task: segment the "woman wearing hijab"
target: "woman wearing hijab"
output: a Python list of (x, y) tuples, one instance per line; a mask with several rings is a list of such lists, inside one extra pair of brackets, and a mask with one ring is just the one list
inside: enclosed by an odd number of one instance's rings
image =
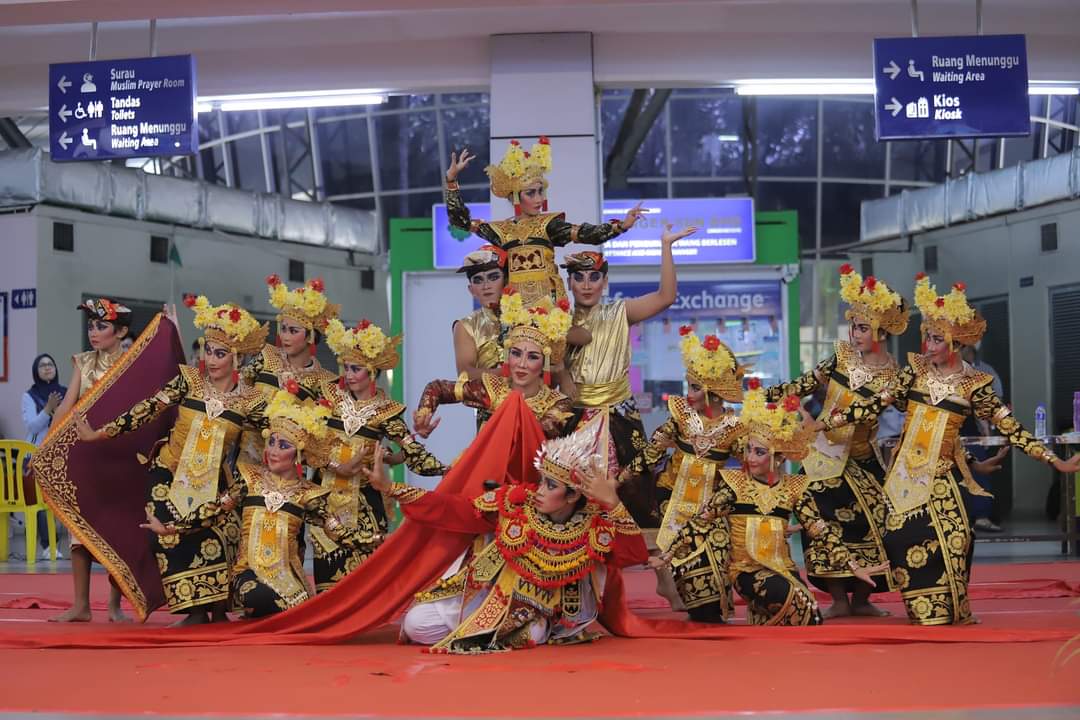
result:
[[(59, 383), (58, 369), (54, 359), (49, 354), (41, 354), (34, 359), (32, 367), (33, 384), (24, 395), (22, 399), (22, 417), (27, 434), (25, 440), (38, 447), (47, 435), (54, 414), (63, 399), (67, 388)], [(43, 516), (38, 525), (38, 541), (42, 548), (48, 548), (48, 538)]]

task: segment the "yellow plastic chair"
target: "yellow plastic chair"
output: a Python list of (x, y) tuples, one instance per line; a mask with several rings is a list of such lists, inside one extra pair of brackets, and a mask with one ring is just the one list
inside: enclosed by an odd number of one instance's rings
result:
[(27, 442), (16, 440), (0, 440), (0, 504), (0, 560), (6, 561), (8, 557), (8, 514), (18, 512), (24, 513), (24, 522), (27, 565), (36, 563), (38, 512), (44, 510), (46, 514), (49, 537), (51, 558), (54, 562), (57, 558), (57, 537), (55, 517), (52, 512), (41, 500), (41, 490), (36, 487), (37, 504), (27, 505), (24, 493), (24, 468), (26, 456), (35, 452), (35, 446)]

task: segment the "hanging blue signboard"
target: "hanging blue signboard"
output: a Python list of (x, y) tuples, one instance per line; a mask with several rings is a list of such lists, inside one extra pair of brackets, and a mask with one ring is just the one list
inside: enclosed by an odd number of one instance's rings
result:
[(196, 74), (194, 58), (190, 55), (51, 64), (49, 78), (50, 149), (53, 161), (96, 160), (158, 156), (190, 155), (197, 151), (196, 94)]
[[(678, 242), (672, 249), (678, 263), (683, 264), (751, 263), (755, 261), (754, 211), (752, 198), (706, 198), (702, 199), (647, 199), (642, 201), (643, 215), (631, 230), (605, 243), (601, 248), (611, 265), (658, 265), (660, 261), (661, 235), (665, 225), (670, 223), (676, 229), (688, 226), (699, 227), (698, 233)], [(434, 264), (436, 268), (458, 268), (466, 254), (482, 245), (482, 240), (466, 231), (450, 226), (445, 204), (434, 204), (433, 211)], [(636, 201), (605, 200), (602, 212), (604, 221), (623, 218)], [(472, 220), (489, 220), (491, 211), (488, 203), (469, 203)]]
[(955, 137), (1025, 136), (1031, 134), (1026, 47), (1024, 35), (981, 35), (977, 36), (900, 38), (874, 39), (874, 59), (876, 132), (878, 140)]

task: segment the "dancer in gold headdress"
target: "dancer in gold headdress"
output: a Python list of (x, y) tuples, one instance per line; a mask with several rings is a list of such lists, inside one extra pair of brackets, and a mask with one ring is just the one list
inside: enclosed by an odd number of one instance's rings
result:
[[(382, 495), (368, 484), (365, 473), (384, 438), (399, 444), (406, 465), (416, 474), (429, 476), (442, 474), (447, 469), (413, 437), (402, 418), (406, 408), (386, 395), (377, 385), (379, 373), (397, 367), (400, 336), (387, 337), (379, 327), (365, 319), (354, 328), (347, 328), (336, 318), (327, 325), (326, 342), (338, 359), (340, 373), (338, 381), (324, 383), (320, 392), (333, 411), (328, 423), (337, 441), (332, 450), (329, 464), (321, 472), (321, 485), (329, 490), (328, 509), (345, 528), (372, 535), (387, 533), (387, 516)], [(322, 528), (311, 528), (314, 545), (314, 574), (316, 590), (320, 592), (330, 587), (362, 563), (373, 548), (366, 546), (360, 551), (338, 546)]]
[(562, 435), (572, 416), (572, 407), (568, 397), (551, 388), (552, 374), (561, 370), (566, 344), (566, 336), (571, 324), (568, 301), (564, 298), (556, 305), (545, 299), (528, 308), (521, 294), (508, 287), (500, 300), (501, 322), (508, 327), (503, 343), (507, 358), (500, 376), (486, 373), (476, 380), (470, 380), (465, 372), (456, 381), (434, 380), (425, 387), (414, 415), (414, 428), (421, 437), (427, 438), (441, 420), (433, 415), (441, 404), (462, 403), (490, 414), (514, 391), (520, 392), (550, 438)]
[(617, 498), (613, 473), (607, 468), (607, 415), (598, 416), (567, 437), (545, 440), (535, 459), (540, 481), (535, 490), (523, 484), (507, 485), (472, 499), (392, 484), (377, 462), (371, 482), (396, 497), (409, 520), (472, 535), (496, 534), (494, 540), (482, 544), (461, 568), (417, 595), (417, 604), (403, 617), (402, 633), (413, 642), (432, 646), (432, 652), (474, 653), (523, 648), (545, 643), (566, 644), (593, 640), (587, 628), (597, 617), (608, 568), (644, 563), (647, 555), (639, 529)]
[[(900, 368), (883, 344), (889, 335), (899, 336), (907, 329), (909, 310), (902, 298), (881, 281), (871, 276), (864, 279), (847, 263), (840, 268), (840, 298), (848, 304), (849, 341), (837, 341), (834, 354), (797, 379), (767, 389), (767, 399), (776, 402), (789, 395), (807, 397), (825, 386), (826, 392), (821, 418), (829, 416), (835, 408), (845, 409), (857, 398), (869, 398), (894, 383)], [(817, 435), (802, 468), (810, 481), (809, 488), (824, 519), (835, 527), (850, 551), (863, 565), (878, 565), (887, 559), (883, 543), (885, 507), (882, 485), (885, 473), (876, 448), (877, 419)], [(889, 575), (879, 575), (873, 588), (856, 580), (847, 568), (834, 569), (817, 541), (804, 536), (803, 548), (809, 581), (832, 595), (833, 605), (824, 612), (825, 618), (851, 615), (879, 616), (887, 614), (869, 602), (870, 593), (890, 590)]]
[(268, 332), (247, 311), (230, 304), (213, 307), (205, 297), (189, 298), (187, 304), (195, 311), (195, 326), (203, 330), (200, 367), (179, 366), (179, 374), (152, 398), (143, 401), (95, 432), (82, 418), (77, 425), (80, 439), (87, 442), (112, 438), (138, 429), (169, 407), (179, 406), (177, 421), (151, 464), (147, 514), (162, 525), (184, 528), (183, 532), (156, 537), (154, 548), (170, 612), (188, 615), (180, 624), (208, 623), (212, 608), (218, 620), (225, 619), (225, 603), (229, 595), (229, 573), (239, 540), (238, 519), (234, 513), (219, 513), (218, 498), (231, 490), (232, 474), (226, 466), (240, 438), (243, 427), (262, 427), (265, 402), (258, 391), (240, 380), (241, 357), (260, 352)]
[[(654, 431), (649, 443), (622, 472), (622, 477), (630, 477), (651, 471), (665, 459), (669, 449), (675, 448), (670, 460), (657, 481), (657, 494), (662, 518), (655, 542), (661, 552), (666, 552), (683, 526), (706, 507), (720, 479), (719, 474), (746, 431), (733, 410), (725, 406), (724, 402), (741, 403), (743, 399), (742, 382), (744, 371), (729, 348), (713, 335), (700, 339), (688, 325), (680, 328), (682, 355), (689, 391), (686, 397), (671, 395), (668, 401), (670, 417)], [(732, 606), (729, 585), (717, 582), (726, 572), (705, 542), (699, 542), (695, 550), (673, 560), (672, 566), (677, 592), (692, 621), (721, 622), (731, 615)]]
[(958, 346), (976, 344), (986, 330), (985, 320), (968, 304), (963, 283), (956, 283), (947, 295), (939, 296), (924, 274), (918, 275), (915, 290), (915, 304), (923, 316), (924, 354), (909, 354), (909, 365), (900, 370), (895, 381), (872, 398), (853, 401), (847, 408), (837, 408), (816, 427), (831, 431), (853, 423), (870, 423), (890, 403), (906, 413), (905, 424), (884, 488), (887, 507), (884, 544), (892, 569), (892, 580), (901, 593), (911, 623), (929, 625), (975, 622), (967, 595), (974, 538), (960, 491), (961, 484), (974, 494), (985, 494), (970, 475), (967, 455), (959, 441), (959, 429), (969, 414), (991, 422), (1013, 446), (1067, 474), (1080, 470), (1080, 453), (1065, 462), (1025, 430), (992, 390), (992, 377), (961, 362)]
[(541, 137), (528, 153), (513, 139), (499, 165), (490, 165), (486, 168), (493, 195), (509, 200), (514, 205), (515, 217), (499, 221), (472, 220), (468, 209), (461, 197), (457, 177), (476, 158), (466, 148), (460, 155), (452, 154), (446, 177), (445, 201), (451, 224), (478, 235), (486, 241), (506, 251), (508, 255), (508, 285), (520, 293), (526, 306), (531, 306), (545, 298), (554, 303), (566, 298), (566, 291), (555, 263), (554, 248), (572, 243), (601, 244), (633, 227), (641, 215), (640, 204), (629, 211), (624, 219), (598, 224), (572, 224), (566, 221), (564, 213), (547, 211), (547, 174), (551, 168), (551, 147), (546, 137)]
[(826, 556), (835, 568), (847, 567), (861, 580), (872, 584), (870, 573), (882, 569), (861, 567), (850, 555), (834, 528), (822, 519), (811, 494), (807, 490), (808, 479), (802, 475), (788, 475), (782, 466), (786, 459), (801, 460), (807, 453), (811, 434), (801, 422), (798, 397), (788, 396), (780, 406), (767, 402), (757, 380), (752, 377), (739, 418), (747, 433), (744, 470), (720, 470), (720, 480), (703, 514), (693, 517), (679, 532), (667, 553), (649, 561), (654, 566), (690, 557), (694, 553), (705, 552), (711, 554), (714, 567), (727, 568), (726, 575), (718, 573), (711, 580), (723, 588), (729, 582), (747, 602), (749, 623), (761, 625), (817, 625), (823, 621), (812, 593), (801, 580), (788, 548), (788, 522), (794, 517), (826, 551)]

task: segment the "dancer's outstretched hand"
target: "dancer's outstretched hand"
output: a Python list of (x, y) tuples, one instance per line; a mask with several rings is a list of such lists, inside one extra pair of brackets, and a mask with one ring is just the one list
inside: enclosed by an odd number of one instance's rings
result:
[(1080, 472), (1080, 453), (1075, 454), (1067, 461), (1059, 459), (1054, 462), (1053, 465), (1059, 472), (1070, 474)]
[(665, 226), (665, 230), (662, 234), (661, 240), (664, 245), (672, 245), (678, 241), (695, 233), (698, 228), (691, 226), (686, 227), (681, 230), (676, 232), (672, 230), (672, 225), (668, 222)]
[(441, 421), (441, 418), (435, 416), (430, 412), (424, 412), (418, 409), (413, 415), (414, 432), (424, 438), (428, 438)]
[(970, 463), (970, 467), (975, 473), (987, 475), (1000, 470), (1002, 466), (1002, 462), (1011, 449), (1008, 445), (1000, 449), (996, 454), (983, 460)]
[(139, 525), (140, 528), (149, 530), (160, 536), (167, 536), (179, 533), (173, 524), (165, 525), (149, 510), (146, 511), (147, 522)]
[(456, 153), (451, 154), (450, 164), (446, 173), (446, 179), (451, 182), (456, 180), (460, 172), (466, 168), (476, 157), (466, 148), (461, 151), (460, 156)]
[(75, 427), (79, 439), (84, 442), (94, 442), (102, 439), (106, 437), (103, 431), (92, 429), (85, 415), (79, 414), (75, 420)]
[(379, 445), (375, 450), (372, 462), (372, 467), (369, 469), (365, 468), (361, 471), (367, 478), (370, 485), (381, 493), (388, 493), (391, 489), (392, 483), (386, 470), (384, 461), (386, 453), (386, 449)]
[(877, 585), (872, 576), (878, 574), (889, 571), (889, 563), (885, 562), (872, 566), (863, 567), (854, 562), (852, 564), (852, 571), (854, 576), (861, 581), (872, 586)]

